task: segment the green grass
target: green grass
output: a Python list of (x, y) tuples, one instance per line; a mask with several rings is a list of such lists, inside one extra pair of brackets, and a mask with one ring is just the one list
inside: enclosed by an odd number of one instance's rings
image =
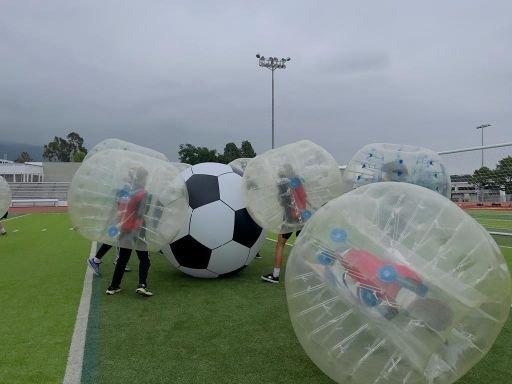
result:
[(3, 222), (9, 233), (0, 238), (0, 330), (0, 383), (56, 383), (62, 380), (83, 283), (85, 265), (82, 261), (89, 244), (75, 232), (69, 230), (70, 225), (67, 215), (59, 214), (30, 215)]
[(512, 211), (486, 210), (469, 209), (465, 211), (478, 221), (483, 227), (492, 232), (499, 232), (512, 233)]
[[(102, 265), (102, 277), (93, 279), (93, 295), (85, 355), (84, 383), (206, 383), (333, 383), (308, 358), (296, 339), (288, 316), (284, 284), (274, 285), (260, 281), (259, 276), (272, 270), (274, 242), (267, 241), (262, 250), (263, 259), (255, 259), (249, 267), (237, 275), (224, 280), (206, 280), (191, 278), (176, 270), (159, 254), (152, 254), (152, 266), (148, 280), (155, 297), (143, 298), (134, 293), (137, 281), (136, 272), (126, 273), (122, 285), (124, 291), (113, 296), (104, 295), (113, 271), (112, 252), (106, 256)], [(0, 383), (58, 383), (62, 381), (85, 272), (85, 260), (89, 252), (90, 244), (69, 228), (70, 224), (66, 214), (34, 214), (5, 222), (9, 234), (0, 238), (0, 255), (3, 260), (0, 276), (1, 329), (0, 338)], [(506, 383), (512, 376), (512, 321), (510, 317), (495, 344), (487, 356), (461, 379), (457, 384)], [(511, 269), (512, 269), (512, 248), (501, 248)], [(136, 270), (136, 255), (129, 263)]]

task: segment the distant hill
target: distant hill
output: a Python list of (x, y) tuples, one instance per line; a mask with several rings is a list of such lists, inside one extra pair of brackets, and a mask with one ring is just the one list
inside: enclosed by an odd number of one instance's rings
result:
[(42, 155), (43, 151), (43, 145), (39, 146), (35, 145), (19, 143), (9, 142), (0, 140), (0, 158), (9, 160), (13, 161), (23, 152), (27, 152), (34, 161), (43, 161)]

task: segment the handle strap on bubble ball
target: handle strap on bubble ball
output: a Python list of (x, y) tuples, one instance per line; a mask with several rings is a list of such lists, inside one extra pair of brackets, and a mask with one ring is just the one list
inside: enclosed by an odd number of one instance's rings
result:
[(394, 283), (398, 284), (402, 288), (407, 289), (422, 297), (425, 296), (428, 291), (428, 287), (424, 284), (408, 277), (401, 275), (393, 265), (386, 265), (381, 267), (380, 267), (377, 273), (379, 280), (385, 283)]

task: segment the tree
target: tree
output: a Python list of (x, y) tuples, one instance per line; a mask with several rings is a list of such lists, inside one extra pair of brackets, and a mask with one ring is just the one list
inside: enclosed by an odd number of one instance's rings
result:
[(205, 162), (218, 162), (218, 157), (216, 150), (211, 150), (206, 147), (197, 147), (190, 144), (180, 144), (178, 153), (179, 155), (180, 162), (186, 163), (192, 165)]
[(243, 141), (240, 149), (238, 148), (235, 143), (231, 142), (227, 143), (224, 148), (224, 152), (221, 154), (217, 153), (217, 150), (212, 150), (206, 147), (197, 147), (190, 144), (180, 144), (178, 154), (181, 162), (193, 165), (204, 162), (217, 162), (227, 164), (238, 158), (251, 158), (256, 156), (256, 153), (252, 147), (251, 143), (248, 141)]
[(219, 156), (219, 162), (226, 164), (227, 164), (238, 158), (242, 157), (241, 154), (241, 150), (237, 147), (235, 143), (231, 142), (226, 144), (224, 150), (223, 154)]
[(84, 159), (86, 155), (86, 153), (81, 151), (77, 151), (79, 152), (74, 153), (73, 157), (73, 161), (76, 162), (83, 162)]
[(473, 176), (471, 178), (471, 183), (478, 186), (481, 189), (495, 189), (496, 187), (495, 176), (495, 172), (487, 167), (484, 166), (474, 172)]
[[(44, 146), (43, 157), (49, 161), (69, 162), (73, 160), (83, 158), (87, 154), (87, 149), (83, 145), (83, 140), (81, 136), (74, 132), (72, 132), (67, 135), (66, 139), (55, 136), (53, 141)], [(83, 157), (80, 153), (83, 153)]]
[(22, 163), (29, 162), (33, 161), (29, 154), (29, 153), (24, 151), (24, 152), (21, 153), (15, 161), (17, 163)]
[(251, 143), (248, 141), (246, 140), (242, 142), (240, 152), (240, 157), (247, 158), (251, 158), (256, 157), (256, 153), (253, 148)]
[(500, 188), (504, 188), (506, 194), (512, 194), (512, 156), (507, 156), (498, 162), (496, 169), (494, 172), (496, 181), (496, 183)]

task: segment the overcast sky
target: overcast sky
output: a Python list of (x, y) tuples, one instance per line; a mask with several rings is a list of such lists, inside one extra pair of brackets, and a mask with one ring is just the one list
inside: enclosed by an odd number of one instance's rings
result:
[[(512, 142), (512, 1), (290, 1), (212, 1), (130, 0), (48, 1), (0, 0), (0, 139), (43, 145), (74, 130), (83, 137), (88, 148), (107, 138), (119, 138), (161, 151), (172, 160), (177, 160), (178, 144), (185, 143), (222, 150), (227, 142), (249, 140), (259, 154), (271, 148), (271, 71), (259, 67), (255, 54), (291, 58), (287, 69), (275, 71), (275, 137), (277, 146), (303, 139), (310, 139), (328, 150), (340, 164), (346, 164), (359, 148), (369, 143), (382, 142), (418, 145), (438, 151), (481, 145), (481, 133), (474, 128), (483, 123), (493, 124), (484, 133), (485, 144)], [(469, 157), (479, 167), (480, 155), (474, 153)], [(503, 153), (512, 154), (509, 146)]]

